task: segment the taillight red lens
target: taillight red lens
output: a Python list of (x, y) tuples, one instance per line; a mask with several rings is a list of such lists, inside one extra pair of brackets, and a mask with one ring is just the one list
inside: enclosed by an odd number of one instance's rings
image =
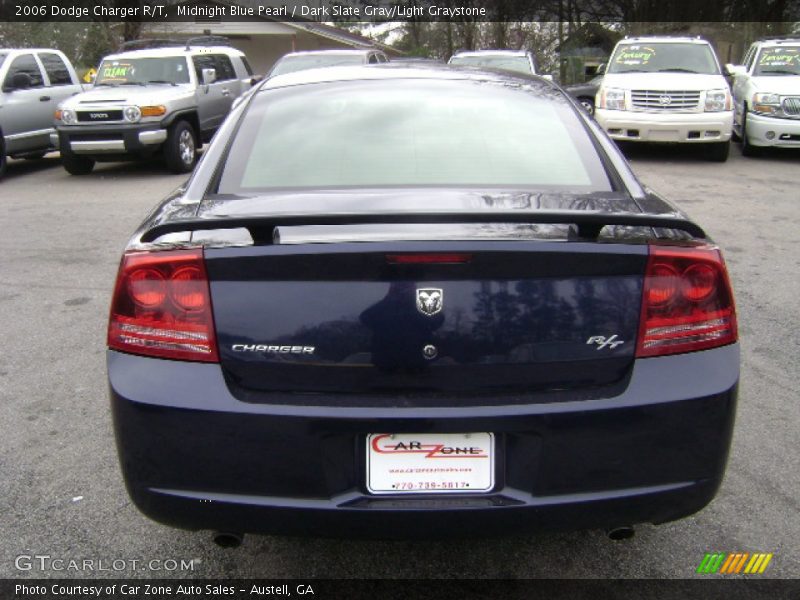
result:
[(153, 308), (161, 304), (166, 296), (166, 284), (164, 276), (160, 271), (150, 268), (139, 268), (132, 271), (128, 277), (128, 291), (133, 301), (140, 306), (144, 308)]
[(637, 356), (644, 357), (680, 353), (701, 350), (733, 343), (737, 338), (737, 326), (734, 303), (726, 268), (718, 249), (709, 246), (685, 247), (657, 246), (652, 245), (650, 251), (644, 285), (640, 330), (637, 346)]
[(658, 263), (653, 265), (649, 272), (645, 283), (645, 287), (648, 303), (653, 306), (660, 306), (668, 304), (675, 299), (680, 289), (680, 275), (673, 267), (667, 264)]
[(691, 302), (701, 302), (708, 298), (715, 292), (718, 278), (717, 273), (710, 265), (700, 263), (689, 266), (684, 273), (683, 287), (682, 292), (685, 298)]
[(131, 252), (123, 256), (112, 301), (108, 333), (108, 346), (114, 349), (136, 354), (183, 360), (218, 362), (209, 288), (202, 252), (202, 249), (149, 252)]
[(171, 278), (171, 297), (175, 304), (180, 308), (187, 311), (192, 312), (201, 310), (205, 307), (208, 287), (207, 282), (203, 274), (199, 268), (195, 266), (187, 266), (176, 269)]

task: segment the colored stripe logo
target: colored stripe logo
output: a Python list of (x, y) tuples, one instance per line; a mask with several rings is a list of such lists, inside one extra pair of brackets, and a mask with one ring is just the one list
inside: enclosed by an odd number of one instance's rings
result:
[(700, 574), (712, 574), (716, 573), (725, 574), (763, 574), (773, 557), (773, 553), (749, 553), (745, 552), (729, 553), (719, 553), (706, 553), (698, 567), (696, 572)]

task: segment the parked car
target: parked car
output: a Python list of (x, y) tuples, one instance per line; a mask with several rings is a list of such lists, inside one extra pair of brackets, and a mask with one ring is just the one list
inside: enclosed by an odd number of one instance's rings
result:
[(97, 161), (114, 161), (148, 157), (161, 153), (170, 171), (178, 173), (191, 171), (197, 159), (197, 152), (215, 133), (230, 111), (235, 98), (250, 88), (253, 74), (243, 53), (233, 47), (222, 45), (225, 39), (202, 37), (177, 45), (173, 42), (154, 42), (155, 47), (124, 51), (107, 56), (100, 64), (93, 88), (62, 103), (56, 114), (57, 135), (53, 141), (59, 145), (64, 168), (73, 175), (89, 174)]
[(536, 76), (537, 72), (535, 61), (531, 52), (520, 50), (479, 50), (477, 51), (458, 51), (449, 59), (448, 64), (458, 66), (499, 69)]
[(0, 91), (0, 178), (5, 171), (7, 157), (37, 159), (54, 150), (50, 135), (53, 131), (53, 114), (59, 102), (83, 90), (74, 68), (68, 58), (56, 49), (31, 49), (0, 49), (0, 80), (2, 84)]
[(656, 142), (702, 144), (707, 148), (707, 158), (717, 161), (728, 160), (733, 117), (731, 93), (721, 71), (719, 62), (711, 44), (703, 39), (687, 37), (655, 36), (622, 39), (614, 49), (596, 99), (595, 118), (613, 139), (634, 142)]
[(564, 88), (567, 92), (578, 100), (588, 114), (593, 115), (595, 106), (595, 98), (603, 80), (603, 75), (598, 75), (588, 81), (583, 83), (570, 85)]
[(548, 81), (494, 71), (397, 67), (391, 65), (310, 70), (267, 79), (232, 112), (186, 185), (156, 208), (135, 233), (122, 257), (112, 302), (108, 333), (107, 373), (118, 451), (128, 491), (138, 509), (157, 521), (189, 529), (214, 529), (218, 543), (236, 546), (245, 532), (316, 535), (398, 537), (516, 533), (540, 529), (607, 528), (616, 539), (630, 534), (635, 523), (671, 521), (698, 511), (714, 497), (722, 479), (734, 421), (739, 363), (734, 302), (721, 253), (696, 222), (640, 184), (613, 142), (565, 93)]
[(755, 155), (765, 147), (800, 148), (800, 38), (761, 40), (751, 45), (741, 66), (727, 65), (728, 71), (734, 75), (733, 92), (734, 115), (733, 132), (741, 141), (742, 153), (747, 156)]
[(385, 53), (379, 50), (371, 48), (367, 49), (344, 49), (294, 52), (282, 56), (273, 66), (268, 74), (268, 77), (309, 69), (348, 65), (377, 64), (388, 62), (389, 60)]

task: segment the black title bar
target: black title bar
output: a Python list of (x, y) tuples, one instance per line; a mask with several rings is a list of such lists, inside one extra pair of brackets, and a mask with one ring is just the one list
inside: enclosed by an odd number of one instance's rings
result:
[(177, 2), (173, 0), (108, 0), (102, 1), (68, 0), (0, 0), (0, 21), (20, 22), (33, 21), (124, 21), (149, 23), (190, 22), (213, 24), (254, 20), (313, 22), (425, 22), (449, 21), (458, 23), (479, 22), (563, 22), (575, 25), (592, 21), (607, 22), (682, 22), (686, 23), (731, 22), (800, 22), (800, 0), (716, 0), (710, 2), (631, 0), (210, 0)]

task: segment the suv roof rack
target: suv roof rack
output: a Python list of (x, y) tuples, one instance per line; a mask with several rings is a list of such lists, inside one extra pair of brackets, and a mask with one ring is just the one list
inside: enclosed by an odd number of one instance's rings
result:
[(698, 34), (694, 35), (673, 33), (665, 33), (663, 34), (655, 34), (633, 35), (625, 35), (623, 39), (627, 40), (640, 39), (669, 38), (708, 41), (704, 36)]
[(800, 42), (800, 36), (787, 35), (783, 35), (769, 36), (761, 37), (756, 41), (763, 42), (761, 41), (782, 42)]
[(186, 50), (189, 50), (191, 46), (232, 46), (232, 45), (228, 37), (215, 35), (204, 35), (201, 36), (190, 38), (185, 42), (185, 46)]
[(118, 51), (126, 51), (147, 49), (165, 47), (180, 47), (184, 45), (184, 42), (177, 40), (152, 38), (154, 39), (141, 39), (123, 42), (119, 46)]
[(169, 39), (163, 38), (141, 39), (124, 42), (120, 44), (118, 51), (127, 51), (159, 48), (166, 47), (184, 47), (187, 51), (193, 46), (226, 46), (233, 47), (228, 37), (212, 35), (204, 35), (191, 38), (185, 41), (181, 40)]

